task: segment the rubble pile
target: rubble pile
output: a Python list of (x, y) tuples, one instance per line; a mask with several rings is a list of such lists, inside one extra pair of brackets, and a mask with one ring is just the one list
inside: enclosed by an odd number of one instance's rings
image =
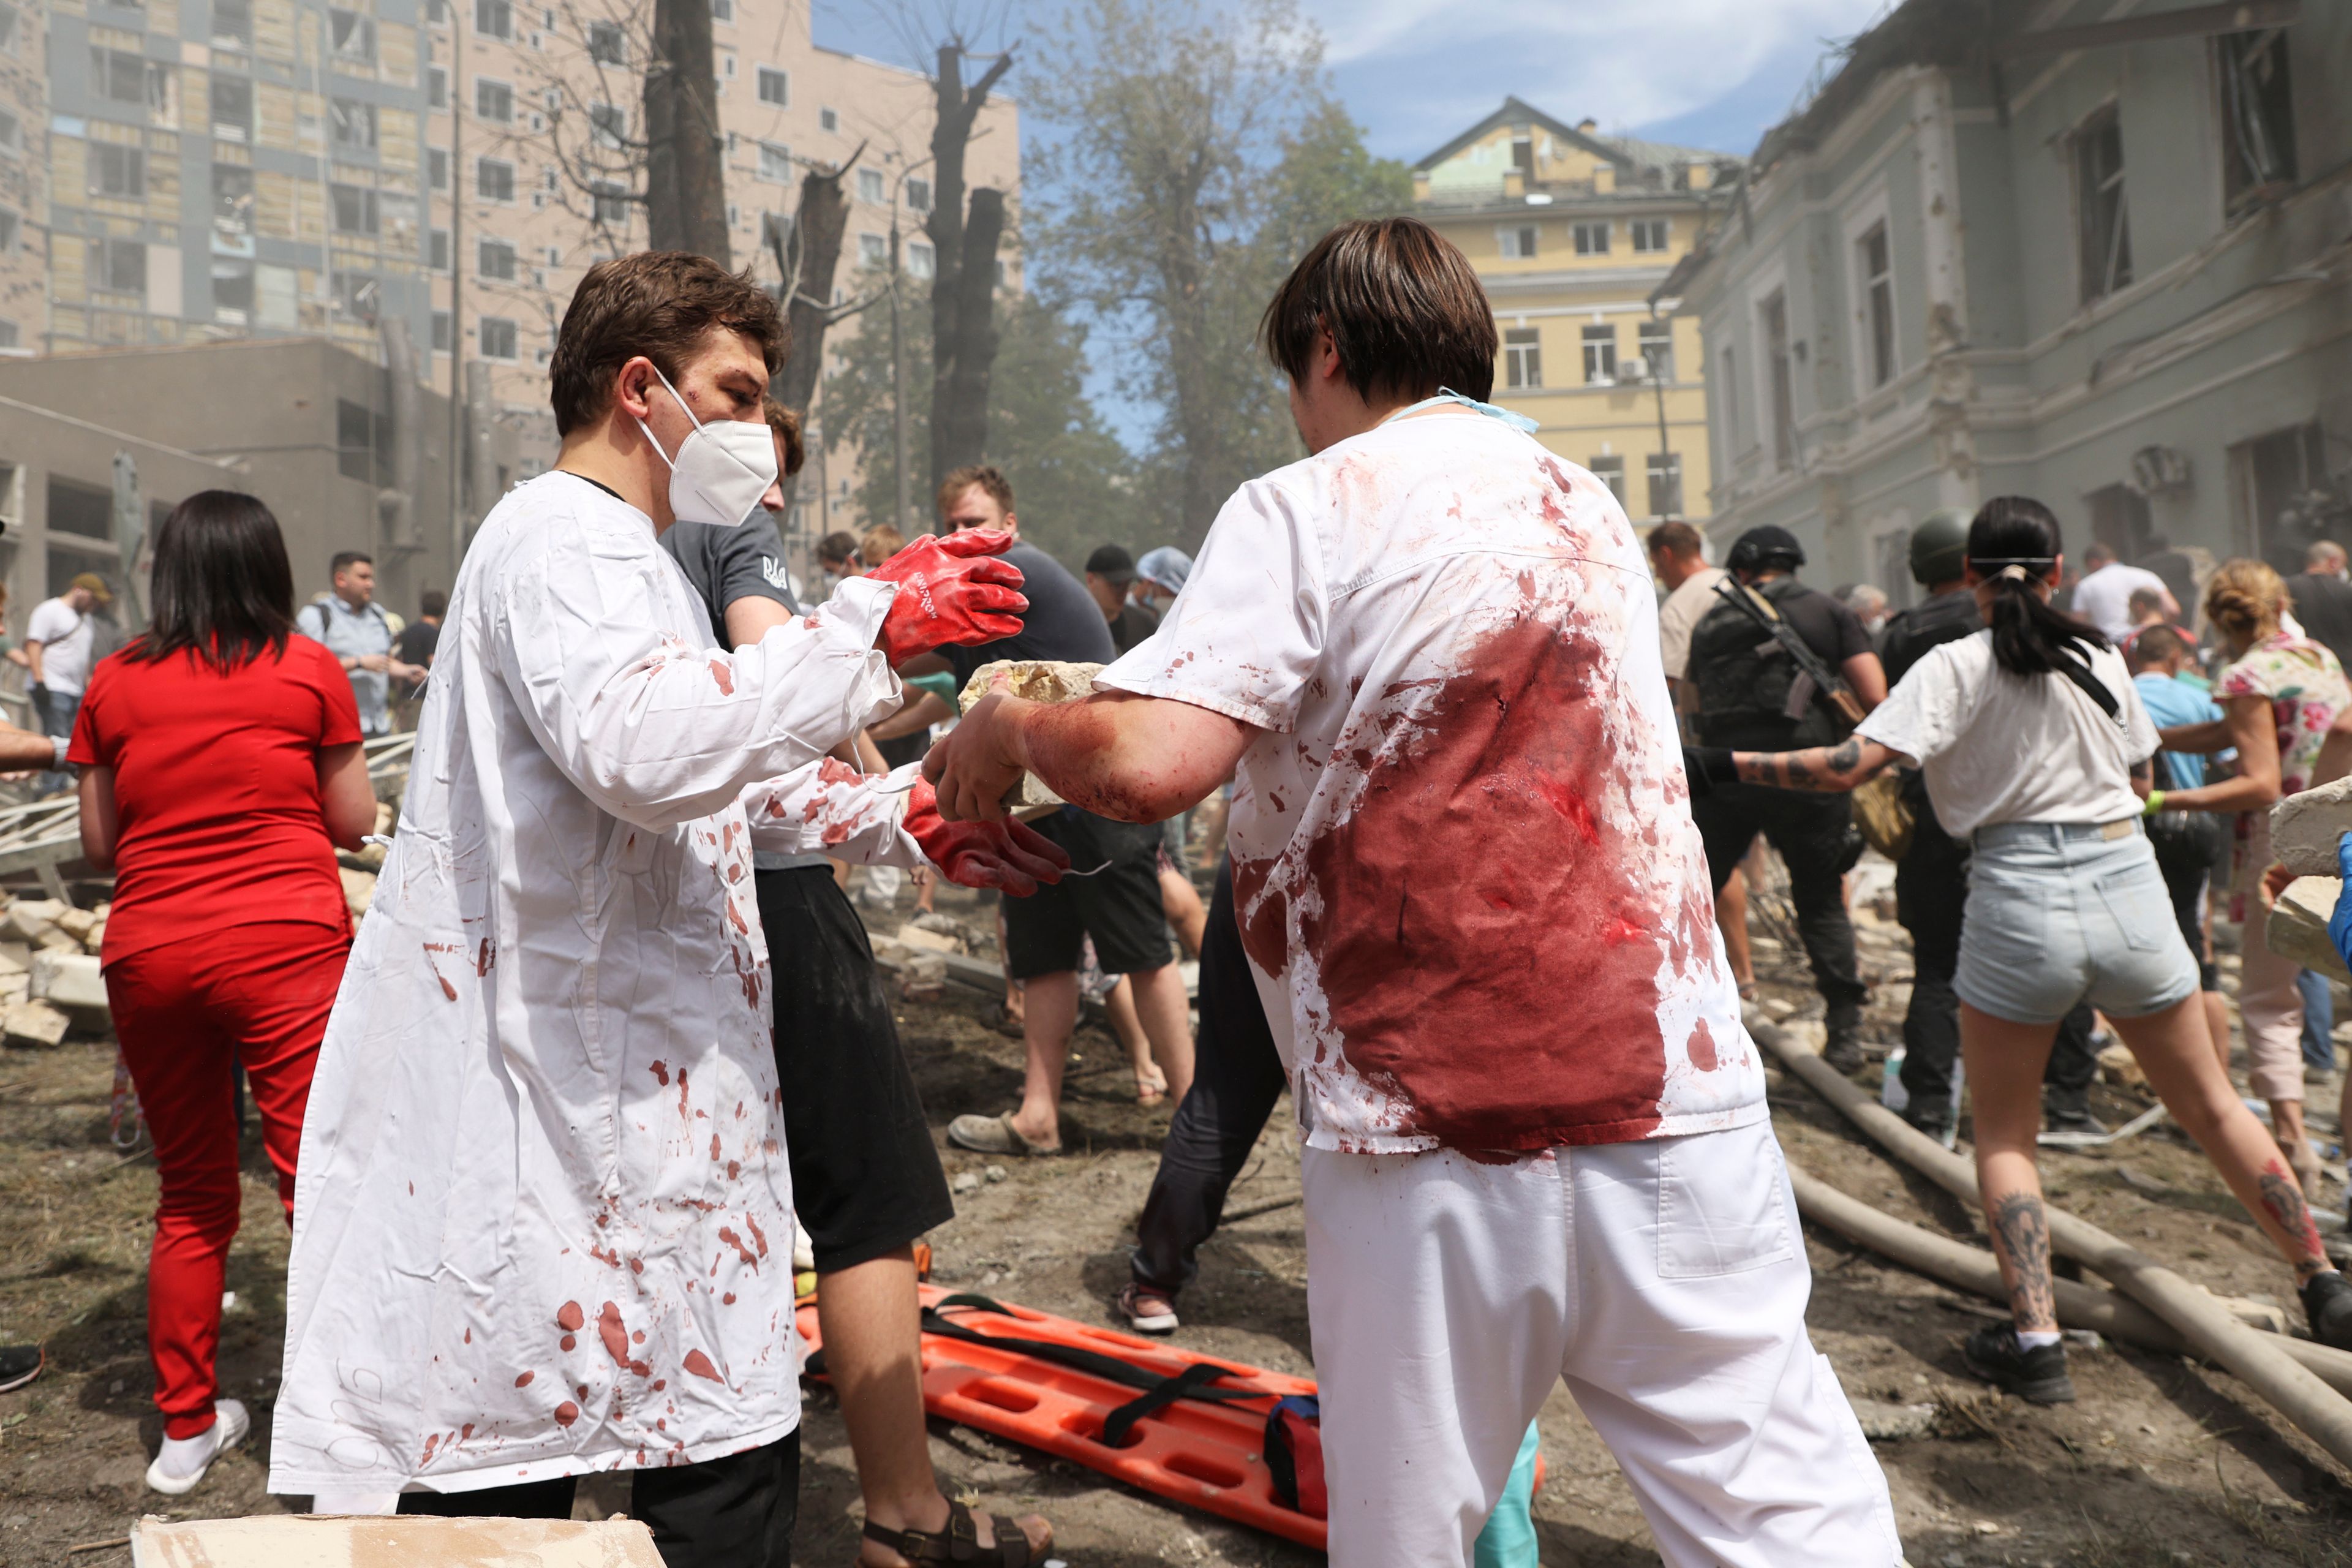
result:
[(99, 956), (110, 905), (85, 910), (53, 898), (17, 898), (0, 907), (0, 1030), (10, 1046), (55, 1047), (72, 1030), (103, 1030), (110, 1021)]

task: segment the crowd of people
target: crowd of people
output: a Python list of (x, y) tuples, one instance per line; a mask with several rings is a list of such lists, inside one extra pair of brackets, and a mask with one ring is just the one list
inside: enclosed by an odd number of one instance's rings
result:
[[(2268, 804), (2352, 764), (2352, 586), (2332, 545), (2291, 584), (2260, 563), (2088, 549), (2073, 584), (2058, 518), (2023, 496), (1927, 518), (1909, 542), (1919, 603), (1811, 586), (1791, 532), (1750, 528), (1718, 565), (1686, 522), (1636, 534), (1610, 490), (1492, 404), (1493, 310), (1465, 258), (1415, 219), (1342, 225), (1297, 263), (1260, 326), (1308, 457), (1237, 489), (1197, 552), (1103, 544), (1075, 573), (1023, 537), (1012, 476), (982, 465), (945, 476), (931, 533), (828, 534), (804, 602), (774, 523), (803, 454), (798, 417), (766, 395), (786, 329), (772, 298), (699, 257), (655, 252), (598, 264), (572, 299), (549, 374), (562, 458), (487, 518), (450, 590), (395, 624), (355, 552), (300, 608), (276, 520), (251, 496), (192, 496), (156, 531), (150, 625), (110, 653), (96, 645), (97, 579), (38, 607), (23, 649), (44, 734), (0, 728), (0, 766), (73, 770), (87, 859), (116, 878), (103, 973), (162, 1174), (148, 1325), (163, 1436), (148, 1484), (184, 1494), (252, 1425), (215, 1375), (222, 1268), (239, 1217), (231, 1075), (245, 1072), (293, 1232), (269, 1485), (322, 1512), (568, 1517), (580, 1475), (619, 1469), (672, 1568), (787, 1563), (800, 1469), (792, 1237), (802, 1231), (865, 1512), (860, 1563), (1028, 1566), (1053, 1547), (1048, 1521), (978, 1514), (933, 1474), (924, 1418), (916, 1243), (955, 1206), (846, 870), (992, 890), (1024, 1080), (1017, 1105), (954, 1107), (947, 1141), (992, 1156), (1059, 1153), (1062, 1072), (1083, 998), (1104, 1005), (1147, 1102), (1173, 1109), (1115, 1318), (1166, 1335), (1240, 1169), (1286, 1093), (1297, 1123), (1331, 1556), (1344, 1564), (1529, 1563), (1537, 1411), (1562, 1379), (1616, 1457), (1668, 1563), (1899, 1563), (1887, 1486), (1804, 1321), (1811, 1272), (1741, 1003), (1755, 994), (1746, 900), (1777, 853), (1838, 1069), (1871, 1064), (1847, 877), (1870, 840), (1889, 850), (1916, 967), (1902, 1032), (1905, 1116), (1948, 1141), (1964, 1104), (2012, 1318), (1969, 1337), (1967, 1364), (2030, 1400), (2070, 1399), (2035, 1152), (2045, 1121), (2086, 1126), (2095, 1039), (2113, 1030), (2294, 1272), (2315, 1338), (2352, 1348), (2352, 1290), (2318, 1243), (2305, 1067), (2334, 1060), (2309, 978), (2267, 952)], [(417, 740), (372, 910), (354, 932), (336, 868), (375, 828), (362, 743), (400, 723)], [(2235, 1090), (2212, 922), (2242, 927), (2240, 1012), (2259, 1121)], [(1086, 699), (1038, 704), (982, 670), (1003, 659), (1097, 666)], [(1226, 847), (1203, 909), (1184, 823), (1214, 816)], [(1007, 816), (1024, 773), (1063, 804)], [(1198, 1037), (1178, 955), (1198, 957)]]

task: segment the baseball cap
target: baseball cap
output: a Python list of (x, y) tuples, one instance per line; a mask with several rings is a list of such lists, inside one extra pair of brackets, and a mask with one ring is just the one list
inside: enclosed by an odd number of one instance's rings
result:
[(1133, 580), (1136, 574), (1135, 562), (1128, 550), (1116, 544), (1107, 544), (1095, 550), (1087, 558), (1085, 567), (1086, 573), (1099, 576), (1114, 586), (1124, 587)]
[(89, 590), (100, 604), (110, 604), (113, 596), (103, 578), (95, 573), (82, 573), (72, 578), (69, 587)]

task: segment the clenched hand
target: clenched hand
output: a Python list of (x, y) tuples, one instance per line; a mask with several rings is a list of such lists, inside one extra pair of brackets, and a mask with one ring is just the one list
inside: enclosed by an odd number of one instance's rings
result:
[(1056, 883), (1072, 862), (1061, 847), (1016, 820), (950, 823), (940, 816), (932, 785), (919, 779), (911, 790), (903, 826), (949, 880), (966, 887), (996, 889), (1010, 895), (1025, 897), (1035, 892), (1040, 883)]

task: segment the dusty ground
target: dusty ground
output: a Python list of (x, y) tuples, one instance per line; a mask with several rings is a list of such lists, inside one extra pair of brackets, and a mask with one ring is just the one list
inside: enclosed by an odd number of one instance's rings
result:
[[(1854, 1395), (1937, 1408), (1928, 1434), (1874, 1446), (1889, 1477), (1911, 1562), (1923, 1565), (2330, 1564), (2352, 1561), (2352, 1498), (2339, 1472), (2223, 1373), (2114, 1346), (2073, 1356), (2081, 1403), (2047, 1411), (1988, 1395), (1960, 1368), (1957, 1341), (1991, 1309), (1811, 1232), (1813, 1335)], [(280, 1508), (261, 1490), (281, 1325), (285, 1230), (257, 1145), (248, 1150), (247, 1222), (228, 1269), (239, 1302), (224, 1325), (223, 1383), (255, 1409), (257, 1437), (184, 1500), (146, 1493), (140, 1475), (159, 1436), (143, 1350), (143, 1258), (156, 1182), (151, 1160), (122, 1157), (106, 1143), (111, 1046), (79, 1040), (55, 1051), (0, 1053), (0, 1338), (46, 1340), (52, 1361), (42, 1382), (0, 1400), (0, 1563), (57, 1563), (73, 1545), (118, 1538), (142, 1511), (195, 1517)], [(1090, 1026), (1076, 1039), (1064, 1134), (1074, 1153), (985, 1175), (990, 1161), (948, 1152), (948, 1170), (982, 1178), (935, 1237), (940, 1280), (1103, 1321), (1167, 1117), (1133, 1105), (1131, 1082), (1109, 1037)], [(1075, 1565), (1297, 1563), (1311, 1555), (971, 1432), (936, 1426), (934, 1456), (961, 1488), (1001, 1510), (1038, 1508), (1060, 1527), (1056, 1555)], [(2294, 1302), (2289, 1278), (2187, 1143), (2158, 1131), (2101, 1154), (2051, 1155), (2046, 1174), (2057, 1199), (2219, 1290)], [(1285, 1371), (1309, 1372), (1296, 1155), (1277, 1125), (1234, 1196), (1234, 1221), (1205, 1251), (1202, 1285), (1185, 1298), (1183, 1343)], [(1638, 1510), (1614, 1465), (1564, 1394), (1555, 1394), (1542, 1423), (1550, 1479), (1536, 1510), (1550, 1568), (1656, 1562)], [(1799, 1084), (1774, 1087), (1775, 1121), (1791, 1160), (1886, 1212), (1981, 1243), (1980, 1226), (1937, 1189), (1898, 1174)], [(1017, 1090), (1020, 1045), (986, 1026), (980, 1002), (950, 998), (904, 1005), (901, 1023), (935, 1126), (961, 1111), (1007, 1107)], [(856, 1489), (837, 1411), (821, 1390), (808, 1401), (801, 1560), (845, 1564), (854, 1552)], [(1874, 1033), (1895, 1039), (1908, 964), (1896, 929), (1864, 921), (1864, 959), (1879, 989)], [(1758, 953), (1768, 997), (1817, 1016), (1801, 963), (1768, 946)], [(2140, 1108), (2137, 1096), (2102, 1086), (2095, 1108), (2112, 1123)], [(625, 1496), (607, 1482), (581, 1509), (625, 1507)], [(128, 1552), (99, 1550), (69, 1560), (102, 1568)], [(2313, 1106), (2333, 1105), (2333, 1087), (2314, 1085)]]

